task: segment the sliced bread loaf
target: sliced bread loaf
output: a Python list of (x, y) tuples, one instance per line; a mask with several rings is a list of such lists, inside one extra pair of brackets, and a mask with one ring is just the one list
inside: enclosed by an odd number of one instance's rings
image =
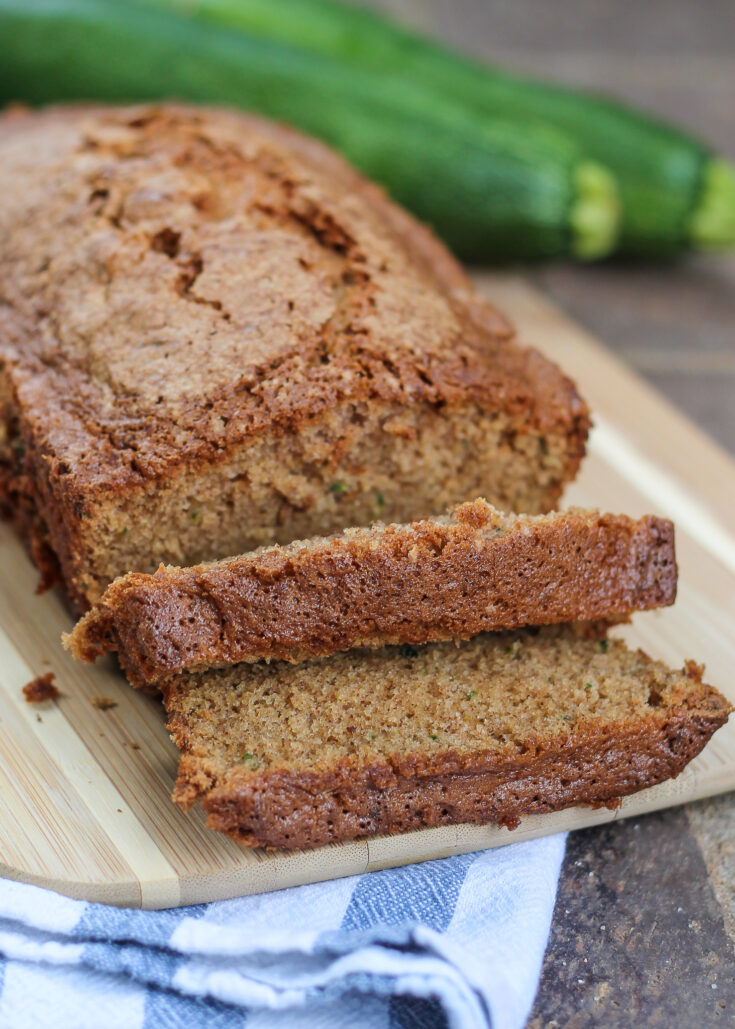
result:
[(676, 672), (615, 640), (587, 638), (568, 626), (544, 630), (486, 634), (458, 647), (451, 643), (357, 651), (303, 664), (243, 664), (230, 669), (178, 676), (162, 687), (172, 736), (182, 753), (174, 799), (186, 808), (200, 798), (210, 826), (249, 846), (305, 847), (374, 834), (461, 822), (493, 822), (513, 827), (522, 816), (581, 804), (602, 805), (678, 774), (727, 719), (731, 707), (719, 693), (702, 682), (702, 669), (690, 662)]
[(153, 576), (133, 572), (115, 581), (64, 641), (76, 657), (91, 661), (108, 649), (117, 650), (122, 667), (134, 685), (150, 685), (184, 669), (195, 670), (263, 659), (302, 660), (356, 647), (470, 638), (481, 631), (624, 616), (634, 611), (670, 604), (675, 600), (677, 576), (672, 523), (651, 516), (635, 521), (625, 516), (578, 510), (536, 517), (501, 514), (481, 499), (457, 507), (451, 515), (402, 525), (382, 525), (265, 549), (234, 558), (192, 568), (162, 568)]
[(588, 413), (570, 381), (548, 360), (514, 341), (508, 323), (479, 296), (461, 269), (434, 237), (322, 145), (255, 117), (210, 109), (158, 106), (108, 109), (74, 108), (6, 114), (0, 122), (0, 508), (14, 519), (50, 581), (56, 564), (77, 610), (85, 610), (114, 578), (131, 570), (153, 572), (161, 562), (186, 565), (381, 519), (400, 521), (441, 513), (451, 505), (483, 494), (503, 510), (551, 510), (584, 453)]

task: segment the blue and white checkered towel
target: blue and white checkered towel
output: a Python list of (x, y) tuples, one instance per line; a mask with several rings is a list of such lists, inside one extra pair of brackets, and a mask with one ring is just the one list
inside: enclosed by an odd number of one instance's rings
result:
[(556, 836), (498, 849), (240, 899), (165, 911), (137, 911), (75, 901), (35, 887), (0, 879), (0, 1029), (240, 1029), (291, 1029), (357, 1029), (522, 1028), (532, 1004), (549, 930), (565, 837)]

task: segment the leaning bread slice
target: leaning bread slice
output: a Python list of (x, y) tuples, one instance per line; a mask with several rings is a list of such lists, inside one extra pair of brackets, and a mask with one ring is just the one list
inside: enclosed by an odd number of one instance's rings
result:
[(173, 799), (186, 808), (200, 797), (210, 826), (249, 846), (305, 847), (375, 834), (447, 824), (493, 822), (513, 827), (522, 816), (581, 804), (603, 805), (678, 774), (726, 720), (730, 709), (726, 699), (701, 681), (702, 669), (691, 663), (676, 672), (615, 640), (584, 638), (567, 626), (548, 630), (486, 634), (458, 647), (451, 643), (355, 651), (304, 664), (244, 664), (225, 670), (182, 675), (163, 686), (172, 737), (183, 753)]
[(580, 510), (535, 517), (502, 515), (482, 499), (456, 507), (451, 515), (410, 523), (350, 529), (339, 535), (302, 541), (192, 568), (161, 568), (154, 576), (132, 573), (115, 581), (65, 641), (76, 657), (91, 661), (108, 649), (118, 650), (121, 664), (134, 685), (154, 684), (175, 673), (263, 659), (302, 660), (356, 647), (470, 638), (480, 632), (576, 620), (609, 618), (673, 603), (677, 577), (672, 523), (652, 516), (635, 521), (627, 517)]

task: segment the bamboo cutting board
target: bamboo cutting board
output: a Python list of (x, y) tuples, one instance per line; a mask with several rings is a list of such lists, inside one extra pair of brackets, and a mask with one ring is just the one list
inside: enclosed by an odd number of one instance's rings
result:
[[(490, 847), (639, 814), (735, 788), (735, 717), (678, 779), (626, 799), (617, 811), (574, 808), (557, 814), (529, 817), (514, 832), (494, 827), (446, 827), (298, 852), (248, 851), (206, 829), (200, 811), (184, 814), (169, 801), (178, 757), (164, 730), (162, 711), (155, 700), (131, 689), (110, 661), (88, 666), (73, 662), (61, 648), (58, 637), (71, 626), (69, 616), (57, 595), (35, 596), (36, 574), (9, 527), (0, 528), (0, 875), (46, 886), (74, 897), (123, 905), (159, 908), (227, 898)], [(681, 579), (676, 607), (640, 616), (625, 633), (629, 640), (676, 666), (687, 656), (707, 663), (707, 680), (735, 701), (735, 463), (710, 440), (520, 279), (488, 275), (480, 283), (517, 324), (522, 338), (537, 345), (572, 375), (592, 408), (596, 423), (584, 469), (565, 502), (640, 515), (651, 512), (675, 519)], [(57, 703), (29, 705), (20, 690), (29, 679), (52, 670), (63, 695)], [(116, 706), (101, 711), (90, 700), (95, 697), (110, 698)]]

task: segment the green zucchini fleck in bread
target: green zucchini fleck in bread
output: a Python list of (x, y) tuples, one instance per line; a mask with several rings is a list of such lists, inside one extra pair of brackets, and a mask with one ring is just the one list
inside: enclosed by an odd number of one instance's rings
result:
[(487, 634), (455, 647), (454, 643), (355, 651), (297, 665), (278, 662), (181, 675), (162, 687), (172, 736), (182, 753), (174, 799), (186, 808), (200, 798), (210, 826), (249, 846), (304, 847), (369, 835), (457, 823), (496, 823), (513, 827), (523, 816), (582, 804), (603, 805), (677, 775), (727, 719), (731, 706), (718, 692), (702, 682), (702, 669), (691, 662), (675, 671), (614, 639), (586, 638), (570, 626), (552, 629)]

